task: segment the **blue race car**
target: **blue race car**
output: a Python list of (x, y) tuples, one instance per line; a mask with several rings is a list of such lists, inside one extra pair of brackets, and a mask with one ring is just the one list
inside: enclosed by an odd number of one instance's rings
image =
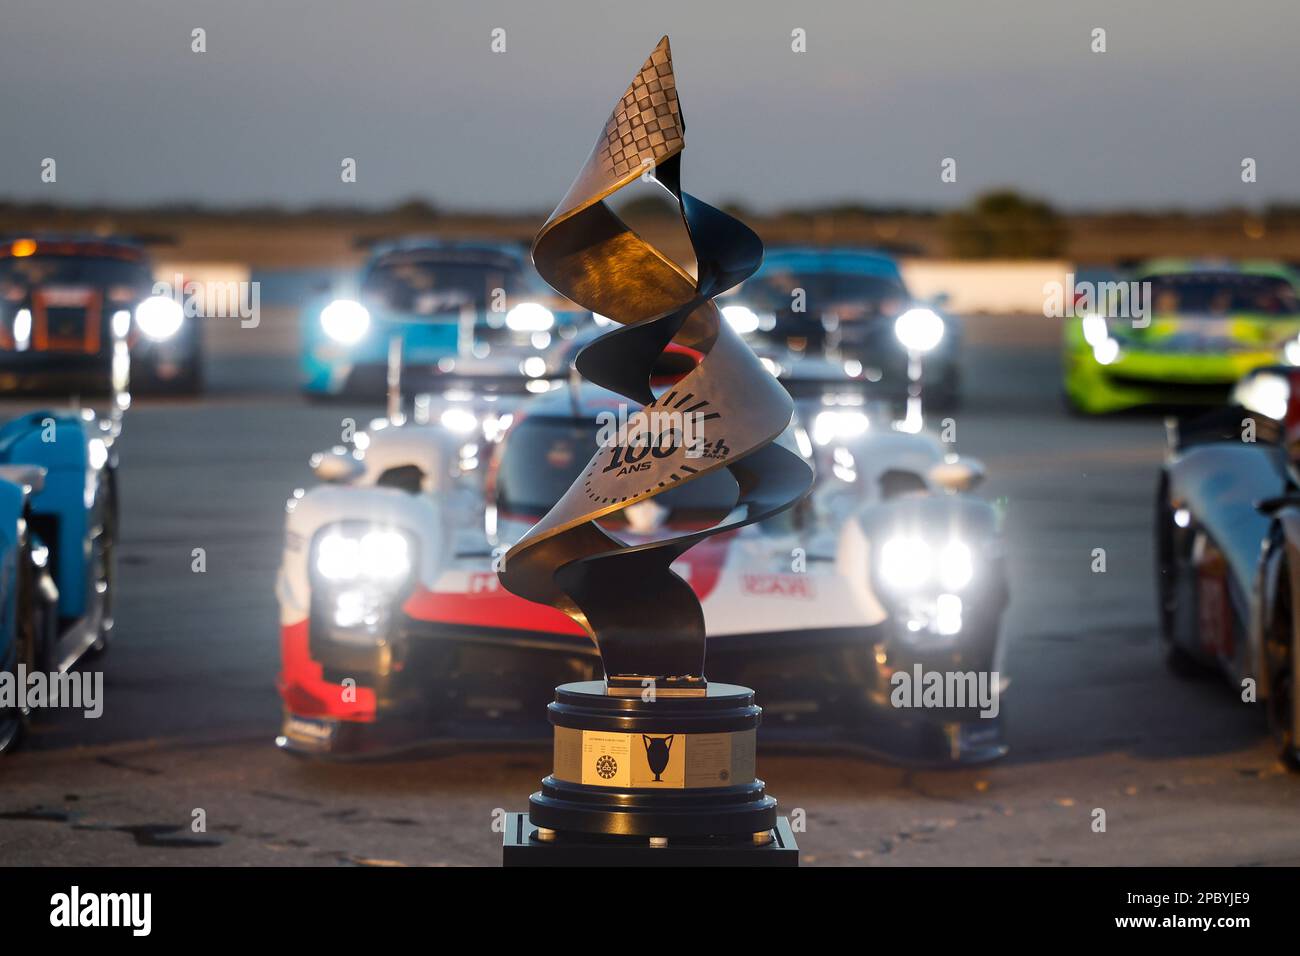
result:
[(756, 351), (782, 366), (808, 356), (840, 363), (851, 376), (871, 385), (873, 393), (902, 402), (909, 397), (920, 397), (920, 366), (924, 365), (925, 405), (939, 411), (955, 409), (960, 397), (959, 366), (961, 327), (953, 317), (939, 314), (936, 304), (916, 301), (909, 293), (895, 259), (881, 252), (844, 248), (777, 247), (767, 251), (762, 267), (754, 276), (719, 300), (723, 315), (749, 340)]
[[(0, 670), (16, 676), (21, 665), (28, 673), (64, 673), (85, 656), (104, 651), (113, 626), (114, 548), (117, 532), (116, 456), (113, 445), (118, 432), (118, 420), (100, 420), (93, 412), (36, 411), (0, 425)], [(12, 703), (0, 707), (0, 752), (16, 741), (28, 714)]]
[(101, 394), (124, 391), (128, 384), (133, 392), (195, 393), (200, 389), (202, 377), (201, 338), (198, 323), (173, 296), (155, 295), (152, 263), (141, 245), (127, 240), (80, 236), (39, 236), (0, 241), (0, 389), (11, 392)]
[(547, 288), (533, 270), (524, 247), (505, 243), (461, 242), (409, 238), (376, 246), (361, 273), (357, 288), (351, 295), (322, 297), (306, 303), (300, 324), (302, 391), (311, 396), (352, 395), (378, 399), (384, 394), (390, 346), (400, 341), (403, 368), (451, 376), (460, 364), (499, 366), (502, 376), (524, 386), (557, 339), (570, 339), (591, 315)]

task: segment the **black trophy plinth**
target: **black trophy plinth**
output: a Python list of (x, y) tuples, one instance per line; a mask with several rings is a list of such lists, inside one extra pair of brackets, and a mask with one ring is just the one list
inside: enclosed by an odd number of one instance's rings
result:
[(677, 865), (711, 861), (719, 865), (797, 865), (797, 847), (787, 824), (776, 817), (776, 802), (755, 775), (755, 741), (761, 714), (750, 688), (715, 683), (688, 695), (657, 694), (651, 699), (610, 692), (603, 681), (562, 684), (547, 712), (555, 731), (553, 771), (529, 800), (529, 813), (513, 816), (504, 841), (504, 863), (554, 865), (588, 862), (637, 865), (670, 861)]
[(560, 834), (546, 840), (538, 839), (538, 829), (527, 813), (509, 813), (506, 817), (506, 828), (503, 844), (503, 864), (510, 867), (589, 866), (619, 867), (678, 866), (749, 866), (798, 867), (798, 848), (786, 817), (780, 816), (766, 843), (670, 843), (666, 845), (652, 845), (646, 841), (629, 842), (626, 838), (572, 837)]

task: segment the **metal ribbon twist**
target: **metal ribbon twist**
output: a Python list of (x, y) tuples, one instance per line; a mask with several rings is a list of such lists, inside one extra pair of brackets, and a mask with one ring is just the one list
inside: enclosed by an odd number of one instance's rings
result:
[[(515, 595), (565, 611), (596, 640), (610, 688), (638, 688), (648, 678), (661, 688), (704, 687), (705, 627), (699, 599), (669, 566), (700, 540), (769, 518), (796, 503), (811, 488), (812, 470), (797, 454), (774, 442), (791, 422), (793, 400), (721, 315), (711, 299), (752, 275), (763, 259), (761, 239), (744, 224), (680, 189), (680, 157), (685, 137), (666, 35), (647, 59), (614, 110), (575, 182), (535, 239), (532, 257), (541, 276), (562, 295), (622, 325), (586, 346), (575, 359), (578, 373), (644, 407), (629, 417), (627, 434), (648, 436), (648, 443), (601, 446), (581, 475), (542, 520), (508, 551), (499, 580)], [(736, 481), (736, 506), (724, 520), (707, 529), (630, 546), (597, 525), (598, 519), (724, 467)], [(696, 279), (632, 231), (602, 200), (654, 167), (655, 177), (675, 197), (696, 257)], [(698, 351), (703, 357), (690, 373), (657, 399), (649, 387), (653, 367), (670, 342)], [(675, 436), (655, 431), (656, 413), (690, 414), (702, 423), (704, 442), (690, 447)]]

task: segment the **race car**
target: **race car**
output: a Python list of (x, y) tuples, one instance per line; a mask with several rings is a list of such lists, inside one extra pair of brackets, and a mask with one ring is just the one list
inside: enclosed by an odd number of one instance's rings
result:
[[(104, 652), (112, 630), (115, 575), (114, 551), (118, 525), (115, 440), (121, 427), (118, 417), (101, 418), (90, 411), (35, 411), (0, 425), (0, 670), (16, 677), (22, 673), (62, 674), (86, 656)], [(13, 746), (30, 714), (17, 706), (0, 709), (0, 752)]]
[(1095, 302), (1081, 304), (1064, 325), (1063, 395), (1069, 409), (1081, 414), (1101, 414), (1142, 406), (1208, 406), (1224, 403), (1237, 380), (1253, 369), (1277, 363), (1300, 364), (1300, 307), (1294, 283), (1296, 276), (1289, 268), (1270, 262), (1210, 262), (1164, 260), (1148, 263), (1103, 291), (1099, 286)]
[(900, 406), (919, 389), (924, 365), (925, 405), (939, 411), (956, 409), (960, 399), (960, 322), (939, 313), (937, 303), (917, 301), (908, 291), (895, 259), (882, 253), (854, 249), (779, 247), (769, 250), (758, 273), (718, 300), (725, 318), (748, 339), (755, 351), (777, 362), (788, 363), (815, 356), (840, 361), (850, 376), (872, 386), (874, 394), (889, 396)]
[[(509, 544), (550, 508), (586, 464), (606, 429), (626, 410), (618, 397), (589, 384), (558, 381), (547, 391), (509, 405), (503, 395), (489, 408), (432, 397), (399, 426), (385, 420), (312, 461), (323, 483), (288, 500), (285, 547), (277, 582), (281, 624), (280, 692), (285, 716), (277, 744), (292, 753), (343, 757), (381, 753), (442, 739), (546, 737), (545, 710), (557, 683), (603, 677), (593, 641), (568, 617), (501, 589), (496, 572)], [(989, 504), (967, 493), (982, 473), (976, 461), (958, 458), (928, 434), (897, 431), (838, 365), (809, 363), (791, 387), (798, 419), (782, 440), (822, 467), (812, 497), (774, 520), (704, 540), (673, 566), (701, 598), (708, 634), (707, 676), (756, 688), (765, 711), (765, 737), (841, 743), (904, 760), (945, 763), (993, 759), (1006, 751), (998, 709), (962, 703), (921, 707), (899, 687), (935, 674), (983, 675), (1001, 691), (998, 630), (1008, 594), (998, 515)], [(632, 543), (722, 520), (736, 501), (736, 484), (723, 469), (620, 512), (609, 531)], [(671, 345), (652, 386), (662, 395), (691, 362)], [(632, 466), (641, 451), (629, 445), (624, 456)]]
[(132, 392), (195, 393), (203, 383), (199, 324), (172, 295), (155, 295), (151, 261), (141, 245), (127, 240), (86, 237), (38, 237), (0, 241), (0, 388), (10, 392), (92, 395)]
[(533, 271), (524, 247), (505, 243), (457, 242), (420, 238), (409, 238), (375, 245), (354, 291), (312, 299), (304, 307), (300, 328), (300, 368), (302, 392), (312, 397), (348, 395), (379, 399), (385, 394), (387, 360), (393, 341), (399, 342), (408, 368), (448, 375), (467, 363), (483, 370), (485, 363), (495, 363), (500, 378), (523, 386), (555, 342), (569, 337), (590, 317), (590, 313), (556, 296)]
[(1300, 368), (1273, 365), (1254, 371), (1238, 383), (1227, 405), (1194, 418), (1169, 423), (1169, 454), (1161, 472), (1156, 505), (1157, 578), (1162, 644), (1167, 663), (1179, 675), (1220, 672), (1245, 700), (1261, 703), (1280, 759), (1295, 770), (1300, 766), (1300, 699), (1296, 696), (1300, 597), (1300, 482), (1296, 468), (1300, 455)]

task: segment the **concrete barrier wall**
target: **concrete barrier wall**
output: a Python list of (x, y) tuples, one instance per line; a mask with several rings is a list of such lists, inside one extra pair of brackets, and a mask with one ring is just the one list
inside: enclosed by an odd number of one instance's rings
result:
[[(1065, 261), (1047, 260), (1009, 261), (964, 261), (909, 259), (901, 261), (902, 272), (912, 294), (925, 300), (944, 292), (948, 297), (944, 310), (961, 315), (1019, 316), (1019, 335), (1059, 337), (1059, 322), (1041, 318), (1044, 306), (1044, 284), (1064, 281), (1072, 266)], [(237, 318), (210, 318), (204, 320), (204, 342), (213, 354), (256, 355), (292, 355), (297, 349), (298, 308), (302, 300), (318, 293), (341, 275), (336, 270), (316, 268), (250, 271), (246, 264), (231, 262), (165, 262), (158, 262), (154, 275), (159, 281), (174, 282), (178, 273), (186, 280), (216, 283), (257, 281), (261, 306), (261, 320), (257, 328), (245, 328)], [(981, 321), (967, 322), (967, 337), (978, 342), (982, 338)]]
[(948, 296), (945, 309), (961, 314), (991, 313), (998, 314), (1042, 314), (1044, 306), (1044, 284), (1052, 282), (1063, 283), (1072, 265), (1062, 260), (964, 261), (909, 259), (901, 262), (902, 272), (912, 294), (925, 300), (942, 293)]
[(304, 278), (290, 295), (277, 294), (280, 287), (274, 282), (266, 283), (244, 263), (224, 261), (163, 261), (155, 263), (154, 281), (172, 284), (194, 282), (209, 288), (222, 287), (228, 291), (241, 284), (257, 282), (259, 308), (255, 324), (236, 315), (208, 315), (201, 319), (204, 350), (210, 355), (266, 355), (289, 356), (295, 354), (298, 347), (298, 312), (296, 299), (305, 294), (315, 276), (310, 270), (302, 270)]

